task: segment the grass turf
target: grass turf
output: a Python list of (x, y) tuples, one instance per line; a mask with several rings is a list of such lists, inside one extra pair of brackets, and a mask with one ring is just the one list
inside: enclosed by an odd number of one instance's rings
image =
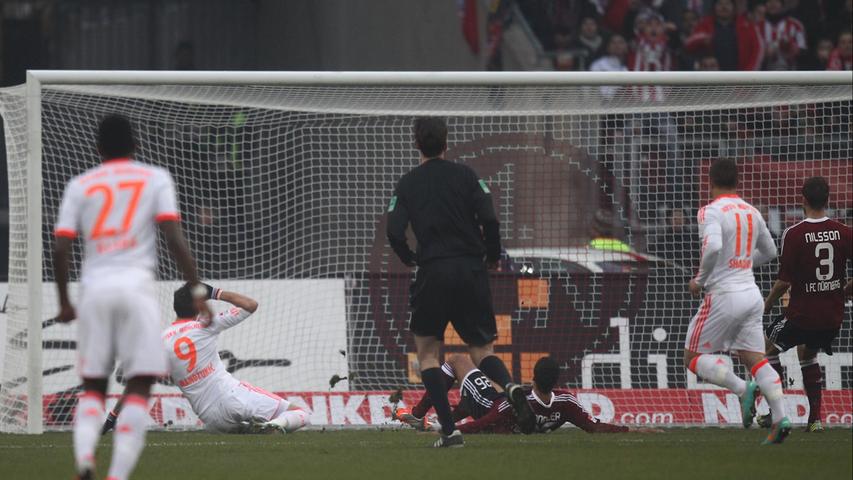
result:
[[(149, 432), (148, 444), (132, 478), (136, 480), (153, 479), (207, 480), (228, 479), (338, 479), (349, 478), (410, 480), (448, 478), (489, 480), (545, 474), (550, 478), (607, 479), (762, 479), (853, 479), (853, 432), (849, 429), (831, 429), (822, 434), (805, 434), (796, 429), (783, 445), (760, 447), (762, 431), (727, 429), (672, 429), (660, 434), (631, 434), (589, 435), (573, 429), (546, 435), (468, 435), (464, 449), (440, 450), (428, 448), (435, 436), (408, 431), (384, 431), (366, 430), (301, 432), (290, 435), (216, 435), (199, 432)], [(0, 475), (4, 480), (72, 478), (72, 442), (70, 433), (50, 433), (39, 436), (0, 435)], [(104, 478), (109, 460), (111, 437), (102, 438), (98, 452), (99, 478)]]

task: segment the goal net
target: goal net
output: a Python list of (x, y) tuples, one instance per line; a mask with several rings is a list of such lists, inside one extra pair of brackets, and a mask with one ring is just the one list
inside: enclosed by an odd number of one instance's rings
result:
[[(93, 135), (99, 118), (115, 111), (131, 118), (139, 139), (138, 160), (167, 168), (175, 179), (185, 231), (204, 279), (216, 286), (243, 293), (260, 301), (258, 313), (220, 337), (220, 354), (235, 377), (284, 396), (311, 411), (314, 425), (382, 425), (390, 422), (389, 393), (400, 389), (409, 405), (422, 393), (412, 337), (408, 332), (410, 271), (394, 256), (385, 239), (385, 212), (397, 179), (419, 163), (410, 128), (415, 116), (445, 116), (449, 125), (449, 159), (470, 165), (491, 189), (506, 255), (491, 280), (500, 335), (495, 348), (519, 381), (531, 382), (534, 361), (549, 354), (561, 365), (560, 385), (570, 388), (596, 417), (608, 422), (707, 425), (739, 424), (740, 408), (735, 396), (700, 381), (681, 365), (687, 325), (701, 304), (685, 288), (698, 264), (697, 210), (709, 201), (707, 171), (712, 158), (734, 157), (741, 167), (741, 195), (761, 211), (777, 241), (785, 227), (801, 219), (799, 188), (806, 177), (820, 174), (830, 180), (830, 215), (850, 225), (853, 215), (853, 160), (850, 75), (682, 75), (564, 76), (451, 74), (436, 77), (399, 74), (161, 74), (156, 78), (119, 74), (114, 81), (78, 79), (54, 75), (36, 84), (0, 90), (0, 108), (5, 126), (10, 194), (10, 264), (8, 292), (1, 328), (0, 431), (17, 432), (70, 428), (80, 382), (75, 370), (75, 326), (53, 323), (57, 308), (51, 255), (52, 231), (64, 186), (71, 177), (99, 163)], [(819, 354), (825, 380), (823, 411), (825, 424), (853, 424), (853, 353), (849, 302), (833, 356)], [(157, 384), (151, 404), (152, 420), (166, 427), (198, 428), (200, 424), (176, 387), (165, 380)], [(788, 380), (787, 401), (795, 422), (805, 422), (808, 411), (796, 351), (782, 356)], [(177, 269), (161, 247), (159, 294), (163, 327), (172, 320), (171, 293), (180, 283)], [(766, 294), (778, 269), (775, 262), (756, 270), (760, 287)], [(448, 330), (445, 354), (466, 351), (458, 336)], [(112, 401), (122, 390), (120, 364), (110, 386)], [(80, 246), (75, 245), (74, 279), (79, 272)], [(742, 378), (750, 374), (734, 361)]]

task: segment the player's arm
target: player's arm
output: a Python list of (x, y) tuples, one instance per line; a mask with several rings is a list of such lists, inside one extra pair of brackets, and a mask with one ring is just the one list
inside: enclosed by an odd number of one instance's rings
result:
[(72, 242), (72, 238), (58, 236), (55, 240), (54, 253), (54, 267), (55, 279), (57, 286), (60, 305), (60, 311), (56, 319), (61, 322), (68, 322), (74, 319), (76, 315), (69, 298), (68, 291), (69, 270)]
[(496, 406), (487, 413), (487, 414), (480, 418), (469, 422), (457, 424), (455, 428), (464, 434), (471, 433), (480, 433), (493, 430), (497, 426), (499, 426), (502, 422), (506, 422), (512, 413), (512, 409), (508, 408), (502, 411)]
[(783, 295), (787, 292), (791, 285), (789, 282), (777, 279), (767, 296), (765, 300), (764, 313), (766, 314), (770, 313), (773, 307)]
[(216, 288), (206, 284), (202, 284), (208, 289), (208, 298), (212, 300), (220, 300), (231, 304), (234, 307), (218, 313), (212, 317), (211, 321), (207, 327), (211, 331), (216, 332), (220, 332), (237, 325), (253, 314), (257, 309), (259, 305), (257, 301), (247, 296), (237, 293)]
[(484, 181), (478, 178), (472, 169), (471, 173), (473, 193), (472, 197), (474, 204), (474, 209), (478, 221), (482, 227), (483, 237), (486, 250), (486, 260), (491, 265), (496, 264), (500, 258), (501, 248), (499, 222), (495, 213), (490, 190)]
[(61, 202), (58, 216), (54, 231), (55, 236), (54, 251), (54, 274), (57, 287), (60, 306), (60, 311), (56, 318), (60, 322), (71, 322), (76, 316), (68, 294), (69, 271), (73, 240), (77, 234), (80, 201), (78, 197), (78, 192), (74, 183), (70, 183), (66, 188)]
[(755, 252), (753, 256), (753, 265), (756, 266), (764, 264), (774, 259), (777, 255), (777, 249), (774, 241), (765, 222), (758, 212), (755, 213), (758, 215), (758, 235), (757, 235)]
[(781, 252), (779, 260), (779, 269), (778, 278), (771, 289), (766, 298), (764, 309), (765, 313), (770, 313), (773, 307), (790, 287), (794, 277), (794, 268), (796, 264), (796, 258), (798, 254), (798, 244), (793, 238), (789, 240), (788, 235), (790, 229), (786, 229), (781, 238)]
[(575, 402), (560, 402), (562, 414), (569, 422), (588, 433), (622, 433), (630, 431), (628, 427), (596, 421), (579, 403)]
[(218, 290), (215, 299), (227, 302), (250, 313), (254, 313), (258, 307), (258, 302), (250, 297), (234, 292), (222, 290)]
[(697, 295), (704, 286), (714, 269), (719, 255), (722, 249), (722, 233), (718, 210), (705, 207), (701, 210), (698, 218), (700, 234), (700, 239), (702, 243), (700, 263), (698, 274), (691, 280), (691, 292)]
[(405, 203), (400, 194), (400, 187), (399, 183), (392, 197), (389, 204), (387, 216), (387, 225), (386, 232), (389, 243), (392, 249), (404, 264), (411, 267), (416, 265), (415, 254), (410, 248), (406, 239), (406, 232), (409, 222), (409, 215)]

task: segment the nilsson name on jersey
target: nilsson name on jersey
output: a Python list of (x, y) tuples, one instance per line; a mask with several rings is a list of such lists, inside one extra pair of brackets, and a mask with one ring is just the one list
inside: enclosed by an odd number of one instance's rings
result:
[(841, 239), (840, 231), (836, 230), (826, 230), (828, 231), (808, 232), (804, 233), (806, 243), (812, 243), (833, 241), (837, 241)]
[(836, 290), (841, 288), (841, 279), (836, 280), (805, 283), (805, 291), (808, 293), (812, 293), (827, 292)]

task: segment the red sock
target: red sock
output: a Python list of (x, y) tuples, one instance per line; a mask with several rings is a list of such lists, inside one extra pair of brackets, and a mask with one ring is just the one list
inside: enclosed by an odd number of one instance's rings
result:
[[(412, 415), (419, 418), (423, 418), (432, 407), (432, 402), (428, 393), (426, 391), (416, 406), (412, 408)], [(444, 375), (444, 379), (447, 391), (449, 391), (455, 382), (455, 374), (452, 367), (448, 363), (444, 363), (441, 368), (441, 370)]]
[(822, 419), (821, 410), (822, 386), (822, 374), (820, 366), (815, 359), (805, 362), (801, 362), (801, 369), (804, 387), (809, 403), (809, 415), (808, 422), (811, 423)]

